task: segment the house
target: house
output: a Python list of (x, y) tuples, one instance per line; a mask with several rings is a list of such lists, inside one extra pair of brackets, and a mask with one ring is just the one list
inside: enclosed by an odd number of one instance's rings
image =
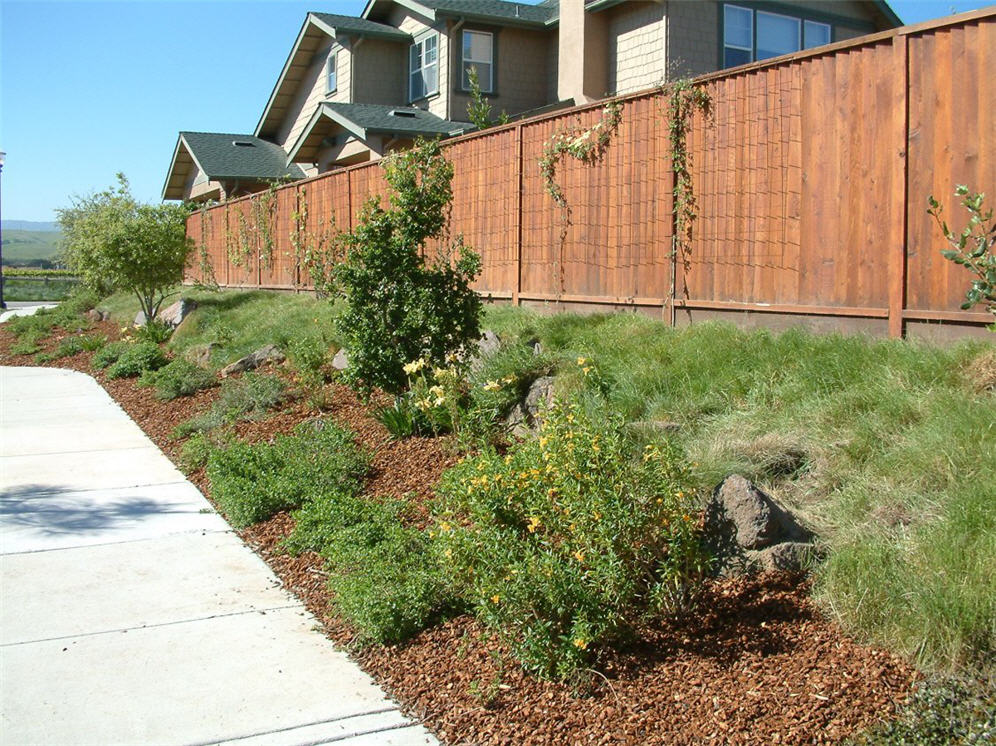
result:
[(252, 135), (180, 132), (163, 193), (164, 199), (224, 199), (264, 189), (272, 179), (297, 179), (381, 157), (396, 149), (408, 147), (417, 136), (452, 136), (468, 132), (469, 68), (475, 68), (482, 90), (495, 108), (515, 117), (649, 88), (673, 77), (706, 73), (899, 26), (901, 21), (883, 0), (546, 0), (535, 5), (499, 0), (369, 0), (360, 17), (309, 12)]

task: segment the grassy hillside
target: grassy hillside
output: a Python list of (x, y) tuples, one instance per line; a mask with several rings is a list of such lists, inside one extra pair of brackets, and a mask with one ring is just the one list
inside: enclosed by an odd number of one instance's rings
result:
[[(801, 332), (740, 331), (729, 325), (705, 324), (679, 330), (637, 315), (540, 315), (517, 309), (492, 307), (483, 322), (510, 345), (502, 375), (536, 363), (524, 343), (538, 341), (557, 374), (558, 392), (579, 392), (594, 414), (618, 413), (628, 421), (667, 421), (695, 466), (698, 485), (705, 492), (732, 471), (744, 474), (800, 515), (821, 536), (826, 559), (815, 568), (816, 593), (827, 611), (856, 634), (905, 654), (922, 666), (935, 669), (991, 668), (996, 648), (996, 411), (996, 343), (967, 342), (944, 348), (917, 343)], [(171, 344), (178, 349), (204, 342), (220, 343), (212, 359), (218, 365), (270, 341), (280, 344), (315, 334), (334, 344), (333, 307), (310, 296), (256, 292), (197, 293), (200, 307)], [(577, 358), (588, 359), (604, 383), (601, 394), (582, 384)], [(121, 295), (108, 304), (123, 321), (135, 315), (135, 303)]]
[(51, 262), (55, 260), (59, 252), (59, 243), (62, 237), (61, 232), (10, 229), (4, 228), (2, 237), (4, 265), (15, 266), (25, 266), (32, 262), (43, 260)]

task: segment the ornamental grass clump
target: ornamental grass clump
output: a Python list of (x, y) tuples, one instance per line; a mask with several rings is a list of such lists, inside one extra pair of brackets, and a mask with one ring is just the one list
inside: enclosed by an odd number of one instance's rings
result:
[(525, 667), (540, 675), (565, 680), (577, 678), (602, 649), (623, 637), (636, 621), (648, 614), (683, 611), (691, 603), (709, 565), (700, 540), (699, 520), (683, 459), (665, 442), (635, 453), (616, 419), (590, 417), (577, 403), (557, 401), (546, 414), (538, 436), (515, 445), (505, 454), (489, 447), (446, 472), (440, 487), (432, 536), (454, 593), (472, 607), (480, 620), (503, 640)]

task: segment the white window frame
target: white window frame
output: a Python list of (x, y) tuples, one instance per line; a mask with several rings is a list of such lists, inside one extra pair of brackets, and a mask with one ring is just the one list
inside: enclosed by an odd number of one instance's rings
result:
[[(825, 27), (828, 33), (829, 43), (834, 43), (834, 24), (824, 21), (810, 18), (805, 15), (793, 15), (789, 13), (781, 13), (738, 4), (734, 2), (723, 2), (723, 7), (721, 36), (722, 35), (721, 57), (720, 64), (726, 69), (726, 48), (749, 52), (751, 62), (757, 61), (757, 17), (759, 13), (795, 20), (798, 24), (798, 51), (814, 48), (823, 45), (806, 46), (805, 27), (809, 24)], [(740, 45), (728, 43), (726, 36), (726, 8), (733, 8), (750, 13), (751, 21), (751, 45), (749, 49)]]
[[(431, 33), (413, 43), (410, 48), (409, 57), (409, 101), (413, 102), (437, 94), (439, 90), (439, 33)], [(425, 71), (434, 67), (436, 69), (435, 86), (431, 91), (425, 84)], [(432, 63), (426, 64), (425, 50), (428, 40), (434, 40), (435, 59)], [(415, 70), (412, 65), (412, 54), (417, 48), (421, 66)], [(416, 79), (421, 80), (420, 95), (416, 96), (413, 84)]]
[(325, 75), (326, 79), (326, 93), (331, 94), (337, 91), (338, 74), (337, 65), (337, 51), (333, 51), (329, 56), (326, 63)]
[[(460, 53), (461, 51), (461, 63), (460, 72), (461, 90), (466, 92), (470, 90), (469, 85), (465, 85), (464, 78), (466, 74), (468, 63), (477, 65), (484, 64), (488, 65), (489, 74), (489, 78), (485, 86), (485, 81), (479, 79), (482, 93), (493, 93), (495, 88), (494, 84), (495, 72), (494, 68), (495, 46), (495, 37), (492, 32), (482, 31), (471, 29), (462, 29)], [(490, 59), (486, 60), (469, 59), (463, 56), (465, 48), (464, 40), (467, 34), (474, 34), (490, 37), (491, 45), (490, 43), (491, 54)]]
[[(729, 48), (747, 52), (752, 62), (755, 58), (755, 49), (756, 45), (755, 32), (755, 18), (753, 9), (731, 3), (725, 3), (723, 7), (723, 64), (725, 68), (725, 50)], [(745, 11), (750, 14), (750, 22), (751, 36), (750, 47), (745, 47), (735, 44), (729, 43), (726, 38), (726, 8), (734, 8), (738, 10)]]

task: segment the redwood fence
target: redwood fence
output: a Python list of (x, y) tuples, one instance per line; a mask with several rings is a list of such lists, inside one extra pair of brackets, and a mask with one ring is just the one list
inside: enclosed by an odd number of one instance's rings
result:
[[(892, 336), (972, 332), (993, 319), (988, 312), (959, 310), (970, 274), (940, 256), (944, 238), (926, 211), (928, 194), (939, 197), (953, 226), (961, 226), (968, 215), (952, 195), (957, 183), (985, 193), (996, 203), (996, 7), (943, 20), (899, 29), (696, 79), (712, 101), (712, 116), (695, 115), (688, 134), (692, 177), (698, 208), (689, 249), (672, 262), (675, 218), (666, 101), (655, 89), (621, 98), (622, 120), (600, 163), (588, 166), (567, 157), (556, 171), (572, 213), (569, 225), (547, 191), (538, 165), (545, 145), (557, 132), (598, 122), (604, 104), (579, 107), (447, 141), (446, 154), (454, 166), (451, 230), (482, 254), (483, 270), (477, 286), (480, 293), (518, 304), (594, 309), (629, 308), (659, 315), (676, 325), (714, 317), (771, 327), (802, 322), (822, 329), (863, 330)], [(371, 162), (280, 187), (272, 195), (238, 199), (191, 215), (187, 229), (223, 286), (299, 289), (310, 287), (294, 245), (335, 228), (348, 231), (365, 201), (386, 189), (380, 166)], [(201, 267), (191, 266), (190, 280), (201, 279)]]

